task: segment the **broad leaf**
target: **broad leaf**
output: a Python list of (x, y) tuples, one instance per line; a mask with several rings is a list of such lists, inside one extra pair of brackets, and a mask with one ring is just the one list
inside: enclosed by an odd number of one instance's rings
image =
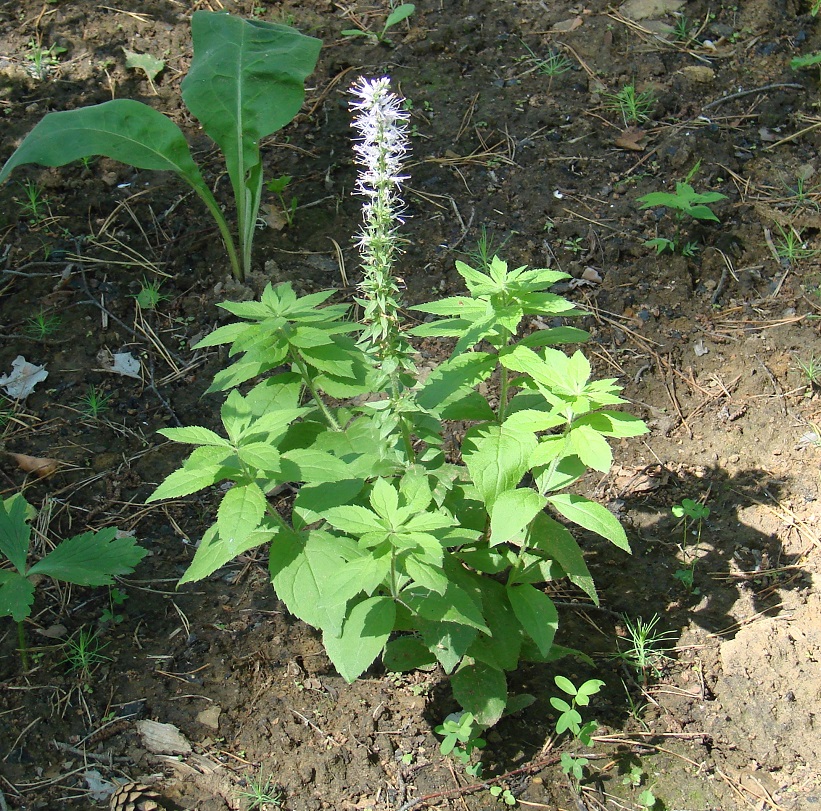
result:
[(477, 630), (468, 626), (449, 622), (437, 622), (421, 620), (417, 620), (417, 625), (424, 643), (442, 666), (446, 673), (451, 673), (459, 663), (477, 636)]
[(466, 625), (489, 634), (480, 609), (466, 591), (453, 583), (450, 583), (443, 596), (421, 586), (413, 585), (401, 593), (401, 598), (408, 608), (422, 618), (438, 622), (451, 622)]
[(529, 584), (521, 584), (508, 588), (507, 592), (510, 603), (517, 618), (527, 633), (536, 644), (541, 655), (546, 657), (549, 653), (558, 625), (558, 614), (552, 600), (545, 594)]
[(149, 551), (138, 546), (132, 537), (116, 537), (118, 530), (112, 526), (95, 532), (89, 531), (63, 541), (29, 570), (28, 576), (40, 574), (78, 585), (89, 586), (111, 585), (114, 576), (129, 574)]
[(190, 565), (179, 581), (178, 586), (187, 583), (204, 579), (238, 556), (271, 540), (275, 535), (275, 530), (263, 528), (252, 532), (241, 541), (232, 543), (225, 540), (219, 535), (217, 525), (213, 525), (206, 530)]
[(575, 425), (566, 436), (570, 451), (576, 454), (585, 465), (601, 472), (607, 473), (610, 469), (613, 461), (612, 452), (607, 441), (599, 432), (589, 425)]
[(491, 533), (490, 542), (492, 546), (509, 541), (520, 540), (524, 530), (536, 515), (543, 509), (547, 502), (545, 498), (529, 488), (518, 488), (500, 493), (496, 499), (491, 510)]
[(11, 616), (14, 621), (21, 622), (29, 616), (34, 599), (34, 585), (21, 573), (8, 570), (0, 570), (0, 616)]
[(396, 611), (394, 600), (388, 597), (370, 597), (353, 606), (344, 623), (341, 635), (335, 636), (325, 630), (323, 634), (323, 642), (327, 653), (339, 673), (348, 683), (352, 682), (367, 669), (383, 650), (393, 629)]
[(556, 510), (569, 520), (603, 537), (624, 550), (630, 552), (629, 544), (624, 529), (617, 519), (602, 505), (578, 495), (565, 493), (548, 496), (547, 500)]
[(598, 605), (599, 601), (592, 577), (587, 566), (578, 543), (573, 536), (566, 528), (543, 512), (536, 518), (531, 528), (530, 540), (547, 555), (556, 561), (569, 579), (580, 588)]
[(236, 485), (227, 491), (220, 504), (217, 514), (217, 525), (220, 536), (227, 543), (231, 545), (243, 543), (251, 533), (259, 528), (267, 506), (267, 499), (259, 486), (255, 483)]
[(435, 663), (436, 659), (425, 644), (416, 636), (402, 636), (387, 643), (382, 657), (385, 668), (390, 672), (406, 672), (430, 665)]
[(0, 497), (0, 551), (8, 559), (21, 575), (25, 575), (27, 558), (29, 548), (31, 529), (28, 523), (29, 517), (29, 505), (20, 494), (5, 500)]
[(229, 441), (209, 429), (199, 426), (187, 426), (189, 427), (159, 429), (157, 432), (174, 442), (201, 445), (210, 445), (215, 446), (230, 447)]
[(494, 725), (503, 715), (507, 701), (507, 683), (503, 672), (482, 662), (477, 662), (463, 666), (452, 676), (451, 681), (454, 696), (463, 709), (472, 713), (479, 724), (486, 727)]

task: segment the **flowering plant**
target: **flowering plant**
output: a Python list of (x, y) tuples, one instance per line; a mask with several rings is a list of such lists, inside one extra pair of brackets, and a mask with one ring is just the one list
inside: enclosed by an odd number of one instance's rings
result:
[[(432, 319), (403, 332), (392, 266), (398, 255), (405, 117), (385, 78), (355, 84), (356, 152), (362, 167), (357, 190), (366, 197), (361, 235), (363, 325), (350, 321), (346, 304), (326, 304), (333, 291), (298, 297), (288, 282), (265, 289), (260, 301), (221, 304), (241, 321), (218, 328), (199, 347), (228, 344), (236, 361), (217, 375), (210, 390), (230, 390), (221, 410), (225, 436), (200, 426), (161, 430), (168, 439), (197, 446), (185, 462), (156, 489), (150, 500), (182, 497), (220, 482), (231, 482), (182, 582), (204, 578), (247, 549), (269, 543), (269, 568), (276, 593), (292, 614), (322, 631), (326, 651), (341, 676), (352, 682), (379, 657), (390, 671), (403, 671), (438, 662), (450, 677), (455, 698), (480, 726), (492, 726), (504, 712), (527, 705), (529, 696), (508, 697), (507, 676), (523, 660), (548, 661), (567, 652), (553, 643), (559, 615), (542, 584), (565, 577), (597, 601), (596, 591), (581, 550), (565, 523), (577, 524), (628, 550), (625, 532), (608, 509), (568, 490), (590, 467), (606, 472), (613, 461), (607, 439), (644, 433), (643, 422), (611, 407), (623, 403), (615, 380), (592, 380), (590, 364), (579, 350), (570, 356), (554, 346), (586, 339), (584, 331), (563, 325), (521, 334), (524, 323), (579, 314), (571, 303), (548, 289), (567, 274), (548, 269), (511, 268), (497, 256), (481, 269), (455, 263), (469, 293), (410, 308)], [(415, 380), (409, 336), (441, 338), (455, 344), (449, 357), (423, 381)], [(270, 494), (287, 482), (298, 493), (288, 510), (279, 509)], [(447, 445), (451, 420), (470, 424), (458, 448)], [(245, 395), (238, 387), (253, 380)]]

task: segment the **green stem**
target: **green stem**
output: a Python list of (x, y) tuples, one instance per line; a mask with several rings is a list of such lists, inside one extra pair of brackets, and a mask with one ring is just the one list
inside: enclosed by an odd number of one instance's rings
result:
[(291, 348), (289, 352), (290, 359), (298, 369), (301, 376), (306, 387), (309, 391), (313, 400), (321, 411), (330, 428), (334, 431), (341, 431), (341, 426), (320, 396), (314, 384), (306, 365), (300, 356)]
[(192, 185), (195, 190), (203, 201), (214, 219), (217, 225), (225, 244), (234, 277), (239, 281), (244, 281), (244, 276), (243, 268), (240, 265), (237, 253), (235, 242), (225, 219), (214, 197), (206, 186)]
[(502, 365), (500, 369), (500, 389), (498, 415), (498, 421), (500, 425), (503, 423), (506, 417), (506, 411), (509, 393), (509, 376), (508, 369)]
[(28, 670), (30, 665), (24, 625), (24, 621), (18, 621), (17, 625), (18, 627), (18, 647), (20, 654), (22, 663), (24, 670)]

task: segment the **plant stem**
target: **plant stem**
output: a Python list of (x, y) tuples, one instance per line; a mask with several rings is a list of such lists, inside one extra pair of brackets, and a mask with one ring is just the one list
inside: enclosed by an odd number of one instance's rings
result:
[(214, 219), (217, 225), (225, 244), (231, 266), (233, 276), (239, 281), (243, 281), (245, 277), (244, 271), (239, 262), (235, 242), (225, 219), (215, 199), (207, 187), (192, 184), (195, 190), (203, 201)]
[(302, 358), (291, 348), (289, 355), (293, 363), (298, 369), (304, 384), (309, 391), (313, 400), (319, 408), (329, 427), (334, 431), (339, 431), (341, 428), (339, 423), (320, 396), (314, 384), (307, 367)]
[(18, 627), (18, 649), (20, 653), (22, 663), (24, 670), (28, 670), (30, 666), (25, 630), (23, 621), (18, 621), (17, 625)]

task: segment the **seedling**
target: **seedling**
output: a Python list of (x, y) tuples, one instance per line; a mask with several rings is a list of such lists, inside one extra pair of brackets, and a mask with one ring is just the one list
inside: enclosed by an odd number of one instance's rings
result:
[(37, 340), (42, 341), (51, 337), (60, 327), (62, 320), (59, 316), (45, 312), (42, 308), (37, 314), (28, 318), (24, 325), (23, 330), (26, 335)]
[(123, 605), (129, 599), (128, 595), (115, 587), (109, 588), (109, 606), (102, 611), (100, 618), (100, 625), (110, 624), (118, 624), (122, 622), (124, 618), (123, 614), (115, 610)]
[(598, 693), (604, 685), (603, 681), (595, 679), (588, 680), (577, 689), (570, 680), (562, 676), (556, 676), (554, 680), (557, 687), (572, 698), (570, 703), (560, 697), (551, 697), (550, 703), (560, 714), (555, 726), (557, 735), (568, 731), (585, 746), (589, 746), (593, 735), (598, 727), (597, 722), (591, 719), (582, 725), (583, 718), (576, 708), (589, 705), (590, 697)]
[(224, 154), (237, 208), (239, 250), (219, 205), (191, 154), (182, 132), (172, 120), (150, 106), (129, 99), (117, 99), (97, 105), (45, 115), (0, 170), (0, 184), (20, 165), (33, 163), (48, 166), (60, 166), (91, 156), (104, 156), (143, 169), (174, 171), (194, 189), (211, 213), (224, 240), (234, 276), (241, 280), (251, 268), (252, 247), (263, 184), (260, 142), (289, 123), (297, 115), (304, 99), (304, 80), (315, 68), (321, 42), (287, 27), (257, 20), (248, 21), (219, 12), (195, 11), (192, 18), (193, 61), (182, 86), (183, 101)]
[(469, 766), (472, 754), (475, 749), (483, 749), (486, 745), (486, 741), (481, 737), (482, 727), (476, 723), (473, 715), (470, 711), (450, 714), (440, 725), (435, 728), (435, 732), (445, 737), (440, 745), (440, 752), (444, 755), (451, 754), (465, 766)]
[(69, 583), (85, 586), (112, 585), (114, 577), (131, 573), (148, 551), (137, 545), (133, 537), (118, 537), (118, 530), (113, 527), (82, 533), (61, 542), (44, 557), (29, 567), (27, 560), (30, 549), (32, 528), (29, 523), (37, 513), (19, 494), (0, 502), (0, 551), (14, 568), (0, 569), (0, 616), (11, 616), (18, 626), (19, 647), (23, 666), (28, 669), (29, 664), (24, 627), (24, 620), (30, 615), (38, 576), (46, 576)]
[(622, 785), (629, 786), (635, 788), (640, 787), (644, 779), (644, 774), (640, 764), (632, 763), (634, 764), (630, 764), (630, 771), (622, 777)]
[(636, 798), (642, 809), (646, 811), (653, 811), (657, 806), (658, 801), (652, 790), (648, 788), (639, 794), (640, 795)]
[(162, 282), (158, 280), (147, 281), (144, 277), (142, 281), (140, 290), (134, 297), (141, 310), (150, 311), (155, 310), (162, 301), (169, 300), (170, 297), (160, 292), (162, 286)]
[(26, 178), (20, 185), (24, 193), (24, 199), (20, 201), (19, 205), (22, 215), (28, 217), (32, 223), (40, 223), (46, 218), (48, 211), (48, 203), (43, 197), (43, 192), (40, 186)]
[(165, 68), (165, 61), (146, 53), (137, 53), (123, 48), (126, 59), (125, 64), (126, 68), (137, 69), (142, 70), (155, 96), (157, 93), (156, 87), (154, 81), (157, 77)]
[(561, 756), (561, 764), (562, 770), (573, 782), (577, 790), (579, 784), (584, 776), (584, 767), (589, 764), (589, 759), (584, 757), (572, 755), (564, 752)]
[(349, 37), (366, 37), (374, 43), (391, 45), (391, 41), (387, 36), (388, 30), (394, 26), (410, 17), (415, 12), (415, 5), (411, 3), (403, 3), (395, 8), (387, 17), (382, 31), (377, 33), (360, 29), (346, 29), (341, 32), (342, 36)]
[(489, 269), (494, 256), (498, 255), (510, 239), (510, 235), (496, 245), (493, 234), (488, 231), (487, 227), (483, 224), (480, 229), (480, 235), (476, 243), (476, 248), (472, 251), (466, 253), (465, 256), (472, 261), (475, 266), (485, 272)]
[(803, 238), (801, 231), (792, 226), (785, 230), (780, 225), (776, 225), (781, 235), (776, 240), (775, 245), (777, 254), (780, 259), (790, 265), (798, 261), (813, 258), (819, 254), (819, 249), (808, 247), (808, 243)]
[[(815, 53), (794, 57), (790, 62), (790, 68), (794, 71), (813, 67), (817, 67), (821, 70), (821, 52), (815, 52)], [(821, 73), (820, 71), (819, 76), (821, 78)]]
[(618, 112), (621, 116), (625, 127), (639, 125), (649, 120), (649, 114), (657, 101), (654, 92), (650, 89), (637, 92), (634, 84), (627, 84), (615, 94), (604, 94), (604, 107), (611, 111)]
[(680, 549), (682, 553), (683, 562), (687, 565), (689, 557), (691, 559), (689, 568), (677, 570), (673, 576), (682, 582), (692, 594), (696, 595), (701, 592), (693, 587), (694, 572), (697, 559), (695, 554), (690, 554), (688, 542), (688, 530), (692, 531), (692, 524), (697, 523), (695, 550), (696, 554), (699, 547), (703, 523), (710, 515), (710, 509), (704, 504), (688, 499), (683, 499), (681, 503), (672, 506), (672, 512), (674, 516), (682, 519), (683, 531), (683, 539)]
[(663, 192), (653, 192), (638, 198), (642, 209), (664, 207), (673, 211), (676, 224), (676, 232), (673, 238), (657, 237), (644, 242), (645, 246), (656, 248), (658, 254), (668, 251), (673, 252), (681, 251), (685, 255), (692, 255), (696, 248), (696, 243), (684, 241), (682, 233), (684, 221), (688, 218), (703, 221), (721, 222), (709, 205), (727, 198), (725, 194), (717, 192), (698, 193), (689, 182), (699, 167), (700, 161), (689, 174), (686, 180), (677, 182), (675, 193)]
[(284, 175), (270, 181), (266, 184), (267, 188), (276, 195), (280, 203), (282, 214), (289, 228), (293, 226), (294, 218), (298, 205), (298, 201), (296, 195), (291, 197), (290, 201), (286, 201), (284, 191), (291, 182), (292, 177), (288, 175)]
[(672, 34), (674, 40), (685, 45), (689, 43), (692, 38), (691, 34), (692, 26), (690, 20), (684, 15), (682, 14), (677, 17), (676, 22), (672, 29)]
[(111, 395), (104, 394), (102, 388), (94, 385), (90, 383), (85, 393), (78, 404), (78, 409), (87, 417), (94, 420), (99, 419), (102, 414), (107, 410)]
[(492, 796), (502, 801), (506, 806), (515, 806), (517, 802), (516, 798), (510, 790), (501, 786), (491, 786), (489, 791)]
[(111, 657), (105, 655), (101, 652), (109, 643), (101, 643), (96, 632), (82, 628), (63, 644), (64, 654), (63, 662), (71, 673), (76, 673), (79, 681), (86, 687), (90, 689), (90, 684), (94, 671), (102, 664), (107, 661), (111, 661)]
[(530, 56), (535, 62), (536, 71), (541, 74), (549, 77), (548, 93), (552, 85), (552, 81), (554, 77), (564, 74), (572, 69), (572, 61), (560, 51), (551, 48), (545, 58), (540, 57), (522, 40), (520, 40)]
[(812, 388), (817, 387), (821, 385), (821, 359), (812, 354), (806, 361), (799, 358), (795, 359), (808, 385)]
[(54, 43), (47, 48), (43, 48), (41, 43), (37, 40), (29, 40), (26, 58), (31, 64), (29, 73), (36, 79), (41, 81), (46, 79), (50, 73), (53, 67), (59, 63), (58, 56), (66, 52), (66, 48), (58, 45)]
[(787, 185), (786, 187), (793, 205), (790, 213), (795, 214), (803, 208), (810, 208), (813, 212), (818, 212), (820, 208), (818, 200), (820, 190), (818, 185), (807, 188), (807, 182), (808, 178), (802, 174), (798, 174), (796, 178), (796, 183), (794, 187)]
[(673, 631), (657, 633), (656, 628), (661, 618), (656, 614), (648, 622), (639, 617), (635, 621), (625, 615), (624, 620), (628, 636), (624, 639), (619, 639), (619, 643), (626, 642), (626, 648), (618, 652), (614, 657), (630, 666), (641, 676), (642, 682), (646, 687), (650, 675), (658, 676), (663, 662), (669, 660), (666, 651), (671, 649), (666, 644), (676, 637)]
[(239, 797), (247, 802), (246, 811), (265, 811), (273, 807), (281, 807), (284, 801), (284, 793), (281, 787), (269, 777), (265, 779), (247, 779), (247, 789), (239, 793)]

